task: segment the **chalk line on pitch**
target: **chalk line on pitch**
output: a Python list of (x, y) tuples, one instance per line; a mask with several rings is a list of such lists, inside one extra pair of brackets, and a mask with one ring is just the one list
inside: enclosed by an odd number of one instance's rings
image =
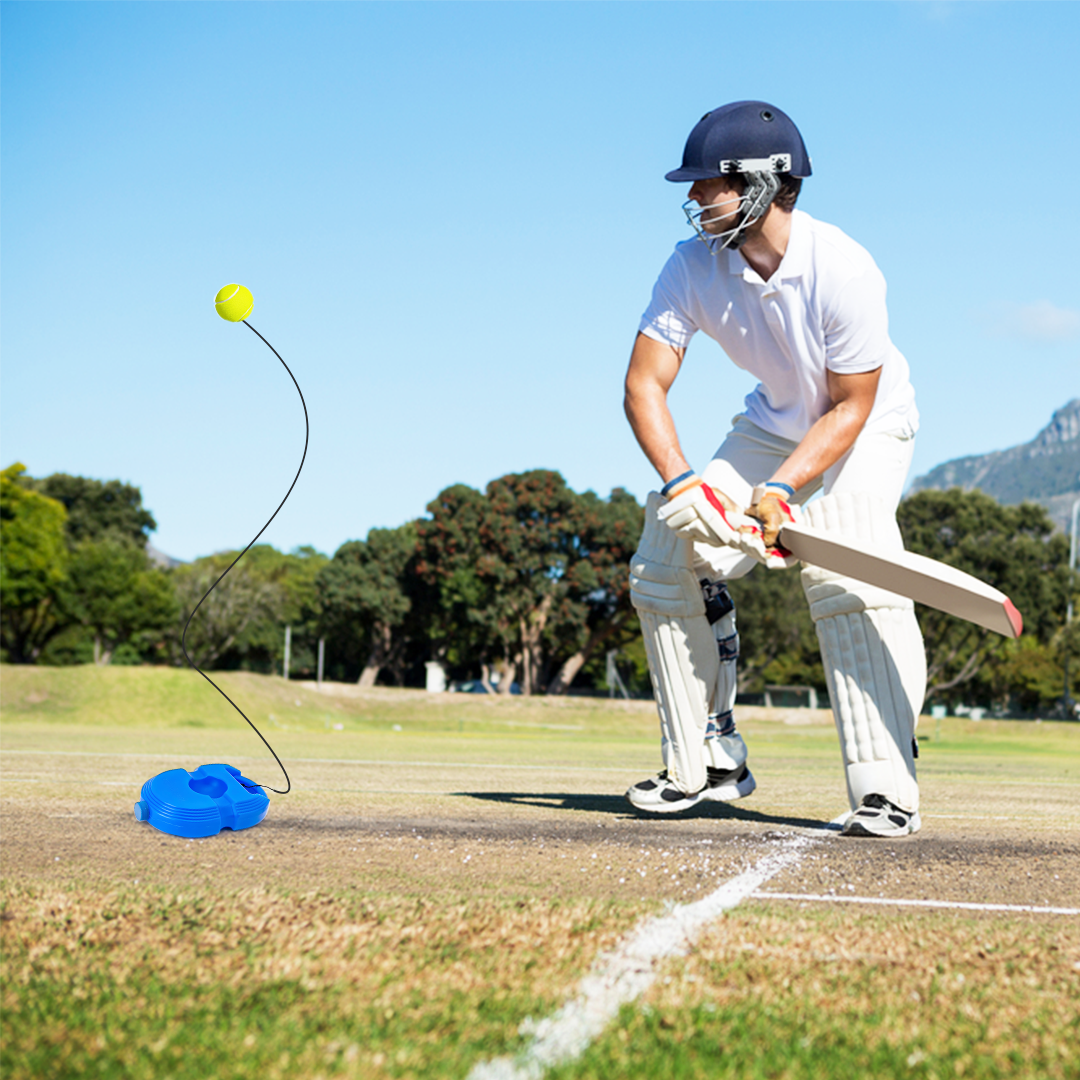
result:
[(667, 915), (651, 918), (638, 927), (617, 949), (597, 959), (590, 974), (581, 981), (574, 996), (558, 1012), (538, 1022), (526, 1022), (520, 1030), (533, 1036), (526, 1049), (514, 1057), (503, 1057), (476, 1065), (467, 1080), (539, 1080), (548, 1068), (578, 1058), (618, 1013), (621, 1006), (639, 998), (655, 980), (659, 963), (669, 958), (685, 955), (705, 925), (753, 894), (768, 880), (799, 862), (807, 849), (821, 841), (802, 833), (787, 840), (781, 850), (768, 854), (749, 870), (725, 883), (702, 900), (673, 908)]
[(925, 899), (873, 897), (770, 892), (758, 890), (748, 895), (752, 899), (842, 903), (888, 906), (902, 906), (953, 910), (1074, 915), (1080, 915), (1080, 908), (951, 901)]

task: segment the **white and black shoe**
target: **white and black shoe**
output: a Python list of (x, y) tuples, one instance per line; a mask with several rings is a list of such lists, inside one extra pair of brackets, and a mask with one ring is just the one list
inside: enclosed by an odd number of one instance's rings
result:
[(697, 792), (688, 794), (677, 787), (669, 778), (666, 770), (635, 785), (626, 792), (626, 798), (637, 809), (652, 813), (675, 813), (686, 810), (704, 801), (730, 802), (749, 794), (756, 788), (756, 783), (746, 764), (729, 771), (709, 767), (707, 785)]
[(712, 767), (707, 768), (708, 782), (702, 796), (704, 800), (720, 802), (732, 802), (749, 795), (756, 789), (756, 781), (745, 763), (731, 770), (724, 770)]
[(921, 820), (917, 811), (907, 811), (900, 808), (883, 796), (876, 794), (871, 794), (864, 797), (859, 807), (848, 819), (841, 831), (842, 835), (849, 836), (894, 838), (919, 832), (921, 826)]

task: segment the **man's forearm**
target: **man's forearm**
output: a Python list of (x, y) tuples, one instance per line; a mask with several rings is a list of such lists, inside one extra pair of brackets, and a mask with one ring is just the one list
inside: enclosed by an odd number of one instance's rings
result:
[(624, 401), (625, 412), (635, 436), (645, 455), (665, 482), (689, 470), (690, 466), (681, 450), (673, 419), (666, 403), (666, 395), (658, 392), (650, 394), (632, 391), (628, 388)]
[(822, 474), (846, 454), (860, 434), (865, 423), (865, 416), (861, 408), (841, 401), (815, 423), (793, 452), (770, 479), (789, 485), (796, 491)]
[(770, 479), (785, 484), (797, 490), (821, 475), (849, 451), (862, 431), (873, 408), (881, 373), (879, 367), (866, 372), (845, 375), (832, 372), (827, 373), (829, 393), (833, 403), (831, 408), (813, 425), (790, 456)]
[(665, 482), (687, 471), (689, 466), (681, 450), (673, 419), (667, 404), (667, 394), (677, 375), (682, 362), (683, 351), (649, 337), (639, 331), (636, 337), (625, 381), (624, 409), (636, 438), (646, 456)]

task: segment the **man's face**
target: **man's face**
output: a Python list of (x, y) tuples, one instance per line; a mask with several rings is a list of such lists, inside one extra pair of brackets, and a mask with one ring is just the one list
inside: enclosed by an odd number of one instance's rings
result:
[(699, 219), (701, 228), (711, 234), (718, 234), (733, 228), (738, 224), (741, 198), (741, 185), (731, 177), (719, 177), (695, 181), (689, 192), (689, 200), (697, 202), (703, 209), (708, 208)]

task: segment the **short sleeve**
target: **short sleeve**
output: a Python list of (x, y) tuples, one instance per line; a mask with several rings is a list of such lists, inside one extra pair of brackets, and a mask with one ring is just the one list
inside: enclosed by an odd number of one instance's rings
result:
[(654, 287), (650, 304), (643, 315), (638, 330), (649, 337), (678, 349), (686, 348), (698, 327), (689, 313), (689, 294), (686, 270), (677, 250), (666, 263)]
[(883, 365), (891, 350), (888, 328), (885, 281), (879, 273), (871, 271), (852, 278), (842, 287), (826, 315), (825, 328), (826, 368), (839, 374), (855, 374), (873, 370)]

